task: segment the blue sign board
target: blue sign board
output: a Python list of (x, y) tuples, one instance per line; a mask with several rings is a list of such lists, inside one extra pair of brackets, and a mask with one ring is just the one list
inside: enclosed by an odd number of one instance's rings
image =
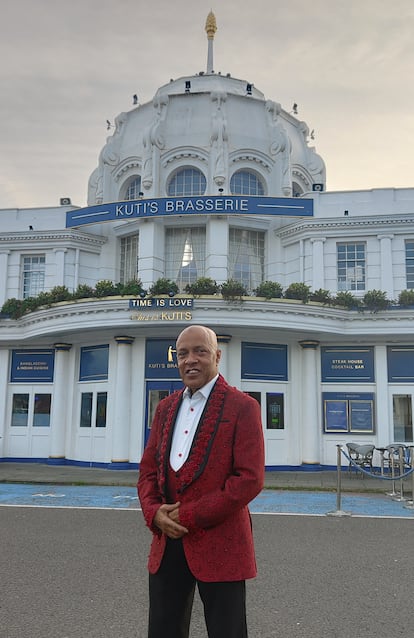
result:
[(11, 382), (31, 383), (34, 382), (53, 382), (54, 368), (54, 349), (30, 349), (26, 350), (12, 350), (11, 371), (10, 378)]
[(145, 375), (146, 379), (180, 379), (176, 357), (176, 351), (175, 347), (176, 337), (169, 339), (148, 339), (146, 342), (145, 369)]
[(375, 382), (374, 369), (374, 351), (373, 347), (359, 347), (333, 346), (321, 348), (321, 356), (322, 382), (340, 383), (351, 382)]
[(130, 219), (143, 218), (147, 219), (160, 216), (221, 214), (230, 215), (273, 215), (295, 217), (313, 217), (313, 199), (240, 196), (229, 195), (231, 196), (199, 196), (195, 197), (144, 199), (129, 201), (109, 203), (68, 211), (66, 218), (66, 228), (111, 221), (125, 221)]
[(390, 345), (387, 349), (388, 373), (388, 381), (391, 383), (414, 383), (414, 346), (400, 346), (396, 347)]
[(252, 343), (242, 342), (241, 374), (243, 379), (255, 379), (281, 381), (288, 381), (287, 362), (287, 345)]

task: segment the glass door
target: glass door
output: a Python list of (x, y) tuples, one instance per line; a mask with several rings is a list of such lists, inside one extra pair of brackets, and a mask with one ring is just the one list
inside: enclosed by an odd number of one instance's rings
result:
[(413, 441), (412, 401), (412, 394), (393, 394), (392, 398), (393, 412), (393, 441), (404, 443), (412, 443)]
[(50, 436), (50, 421), (52, 394), (45, 389), (29, 388), (15, 388), (11, 396), (11, 411), (8, 435), (8, 456), (15, 457), (47, 458), (49, 454)]
[(183, 388), (183, 383), (179, 380), (170, 380), (160, 381), (147, 381), (146, 388), (146, 400), (145, 423), (145, 443), (147, 442), (151, 429), (151, 425), (158, 403), (164, 398), (175, 391)]

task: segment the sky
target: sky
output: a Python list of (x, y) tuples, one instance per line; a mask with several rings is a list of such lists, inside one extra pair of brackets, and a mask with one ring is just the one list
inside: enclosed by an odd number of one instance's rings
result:
[(287, 112), (297, 102), (299, 118), (315, 131), (313, 145), (325, 161), (329, 191), (414, 187), (413, 163), (414, 131), (414, 3), (410, 0), (292, 0), (281, 2), (274, 0), (221, 0), (215, 5), (207, 0), (0, 0), (0, 209), (57, 206), (61, 197), (69, 197), (74, 205), (86, 206), (88, 180), (107, 137), (106, 121), (133, 108), (132, 96), (137, 93), (140, 103), (151, 101), (158, 88), (173, 79), (205, 71), (207, 62), (206, 18), (211, 8), (216, 16), (218, 29), (214, 41), (214, 70), (252, 83), (269, 99), (279, 102)]

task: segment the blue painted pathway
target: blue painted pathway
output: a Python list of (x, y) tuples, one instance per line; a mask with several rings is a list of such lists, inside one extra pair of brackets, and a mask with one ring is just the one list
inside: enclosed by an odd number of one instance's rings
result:
[[(0, 484), (0, 505), (83, 508), (139, 509), (139, 504), (135, 488), (129, 487), (97, 486), (80, 486), (40, 484)], [(322, 516), (337, 512), (337, 494), (332, 492), (294, 491), (284, 490), (264, 490), (250, 505), (251, 513), (275, 514), (316, 515)], [(355, 516), (405, 518), (414, 518), (414, 509), (406, 502), (399, 502), (384, 494), (342, 494), (339, 512), (346, 512)]]

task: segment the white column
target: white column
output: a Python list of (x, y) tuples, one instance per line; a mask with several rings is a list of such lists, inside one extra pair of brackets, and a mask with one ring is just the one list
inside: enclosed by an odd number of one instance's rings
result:
[(323, 245), (327, 238), (311, 238), (312, 250), (312, 284), (313, 290), (325, 289), (324, 264), (324, 260)]
[(65, 253), (67, 252), (66, 248), (58, 248), (54, 250), (55, 254), (56, 265), (54, 277), (56, 286), (63, 286), (65, 283)]
[(0, 348), (0, 458), (5, 457), (6, 449), (5, 441), (6, 433), (6, 408), (8, 388), (9, 362), (9, 350), (6, 348)]
[(215, 217), (214, 215), (207, 221), (206, 236), (206, 253), (205, 276), (214, 280), (219, 284), (228, 280), (231, 276), (228, 267), (228, 235), (229, 237), (228, 221), (226, 217)]
[(2, 251), (0, 254), (0, 308), (7, 299), (7, 291), (8, 269), (8, 257), (11, 251)]
[(112, 464), (127, 464), (129, 460), (130, 420), (131, 388), (131, 374), (132, 352), (131, 346), (134, 341), (134, 337), (126, 336), (116, 336), (114, 340), (118, 343), (117, 354), (116, 379), (116, 387), (114, 413), (112, 445)]
[(164, 238), (163, 227), (158, 223), (154, 221), (145, 219), (143, 224), (139, 226), (138, 255), (138, 273), (144, 288), (149, 288), (158, 279), (164, 276), (164, 260), (162, 256), (164, 255)]
[[(222, 376), (227, 380), (229, 373), (229, 360), (228, 345), (230, 342), (232, 337), (230, 335), (222, 333), (217, 333), (218, 346), (221, 351), (221, 357), (219, 366), (219, 370)], [(236, 382), (239, 383), (239, 381)]]
[(51, 438), (49, 459), (48, 463), (61, 463), (65, 457), (65, 447), (67, 420), (67, 397), (69, 382), (67, 373), (68, 369), (68, 354), (72, 346), (66, 343), (55, 343), (54, 382), (51, 410)]
[(387, 293), (387, 299), (392, 300), (394, 296), (393, 274), (392, 253), (392, 243), (393, 235), (379, 235), (378, 238), (380, 241), (380, 272), (381, 290)]
[(320, 402), (318, 382), (318, 371), (317, 358), (319, 342), (314, 340), (304, 340), (299, 342), (302, 348), (302, 379), (301, 402), (301, 438), (302, 464), (320, 464), (320, 427), (319, 408)]

